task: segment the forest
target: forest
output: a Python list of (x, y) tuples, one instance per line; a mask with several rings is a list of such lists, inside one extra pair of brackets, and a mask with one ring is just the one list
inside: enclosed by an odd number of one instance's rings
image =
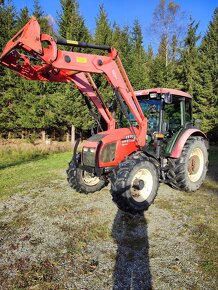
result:
[[(157, 49), (143, 41), (142, 26), (137, 18), (131, 27), (121, 26), (116, 23), (110, 23), (108, 15), (103, 5), (100, 5), (94, 33), (92, 34), (86, 25), (84, 17), (80, 12), (78, 0), (60, 0), (60, 7), (55, 20), (58, 28), (54, 28), (50, 17), (46, 15), (38, 0), (34, 1), (33, 7), (25, 7), (17, 12), (11, 0), (6, 1), (0, 1), (0, 53), (11, 37), (24, 26), (31, 16), (36, 16), (40, 24), (42, 33), (58, 36), (69, 39), (104, 45), (114, 46), (119, 52), (120, 57), (126, 70), (134, 90), (144, 89), (154, 87), (168, 87), (182, 90), (190, 93), (193, 97), (193, 105), (194, 119), (201, 119), (201, 129), (208, 134), (211, 141), (216, 141), (218, 137), (218, 81), (217, 77), (218, 69), (218, 8), (216, 8), (204, 36), (198, 33), (199, 23), (190, 17), (186, 26), (182, 27), (178, 19), (183, 19), (182, 7), (172, 1), (161, 0), (153, 13), (153, 20), (150, 29), (158, 43)], [(54, 140), (66, 140), (66, 136), (70, 134), (72, 125), (75, 127), (77, 135), (90, 134), (94, 124), (84, 100), (81, 97), (80, 93), (69, 84), (37, 82), (31, 82), (21, 78), (13, 72), (0, 66), (0, 138), (9, 138), (36, 139), (42, 134)], [(108, 105), (113, 99), (113, 94), (104, 79), (99, 78), (95, 80)], [(65, 47), (64, 49), (68, 50), (73, 48)]]

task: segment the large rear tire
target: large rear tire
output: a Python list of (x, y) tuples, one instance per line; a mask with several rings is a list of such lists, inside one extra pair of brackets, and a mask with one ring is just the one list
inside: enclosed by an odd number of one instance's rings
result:
[(154, 164), (140, 155), (133, 155), (133, 156), (122, 162), (119, 165), (113, 172), (113, 176), (111, 180), (111, 191), (113, 200), (122, 211), (128, 212), (132, 214), (139, 214), (148, 209), (156, 197), (159, 184), (159, 178), (157, 170)]
[(201, 185), (205, 179), (208, 167), (208, 154), (206, 146), (203, 137), (190, 137), (185, 144), (180, 158), (177, 159), (174, 164), (174, 168), (175, 178), (172, 184), (179, 189), (185, 191), (189, 192), (196, 191)]
[(77, 191), (77, 192), (89, 194), (87, 193), (93, 193), (100, 190), (104, 187), (106, 186), (106, 180), (100, 178), (80, 168), (79, 167), (80, 162), (81, 158), (79, 153), (76, 158), (77, 160), (76, 162), (72, 159), (67, 170), (67, 179), (71, 187)]

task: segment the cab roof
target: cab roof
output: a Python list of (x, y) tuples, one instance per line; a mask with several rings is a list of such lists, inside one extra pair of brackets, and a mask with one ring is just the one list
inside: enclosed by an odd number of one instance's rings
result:
[(165, 93), (169, 93), (176, 96), (181, 96), (189, 98), (191, 98), (193, 97), (189, 94), (180, 90), (173, 89), (169, 88), (152, 88), (150, 89), (135, 91), (137, 97), (139, 96), (148, 95), (150, 93), (161, 93), (159, 94)]

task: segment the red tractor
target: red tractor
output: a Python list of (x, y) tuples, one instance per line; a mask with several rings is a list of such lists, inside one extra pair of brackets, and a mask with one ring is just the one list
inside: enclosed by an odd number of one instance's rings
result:
[[(55, 39), (46, 34), (40, 34), (40, 27), (34, 16), (7, 44), (0, 58), (0, 64), (14, 70), (25, 79), (52, 82), (72, 82), (81, 93), (98, 125), (101, 130), (83, 143), (81, 153), (77, 153), (78, 141), (75, 146), (73, 157), (69, 165), (67, 172), (69, 184), (79, 192), (88, 193), (98, 191), (110, 181), (113, 200), (120, 209), (134, 214), (139, 213), (147, 209), (154, 200), (158, 190), (159, 180), (183, 191), (195, 191), (200, 187), (206, 176), (208, 160), (207, 149), (208, 145), (207, 138), (193, 123), (192, 114), (192, 97), (187, 93), (178, 90), (165, 88), (156, 88), (134, 92), (130, 82), (121, 62), (117, 50), (111, 47), (61, 39)], [(107, 107), (93, 79), (91, 74), (100, 74), (105, 76), (114, 93), (114, 101), (112, 108)], [(57, 45), (63, 45), (107, 51), (107, 55), (90, 54), (58, 50)], [(101, 122), (96, 115), (96, 110), (101, 118)], [(106, 124), (106, 130), (102, 129)]]

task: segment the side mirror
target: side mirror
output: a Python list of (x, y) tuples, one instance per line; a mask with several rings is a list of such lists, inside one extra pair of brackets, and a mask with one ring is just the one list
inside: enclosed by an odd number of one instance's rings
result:
[(165, 96), (163, 96), (165, 103), (169, 104), (172, 103), (172, 94), (168, 93), (162, 94)]

